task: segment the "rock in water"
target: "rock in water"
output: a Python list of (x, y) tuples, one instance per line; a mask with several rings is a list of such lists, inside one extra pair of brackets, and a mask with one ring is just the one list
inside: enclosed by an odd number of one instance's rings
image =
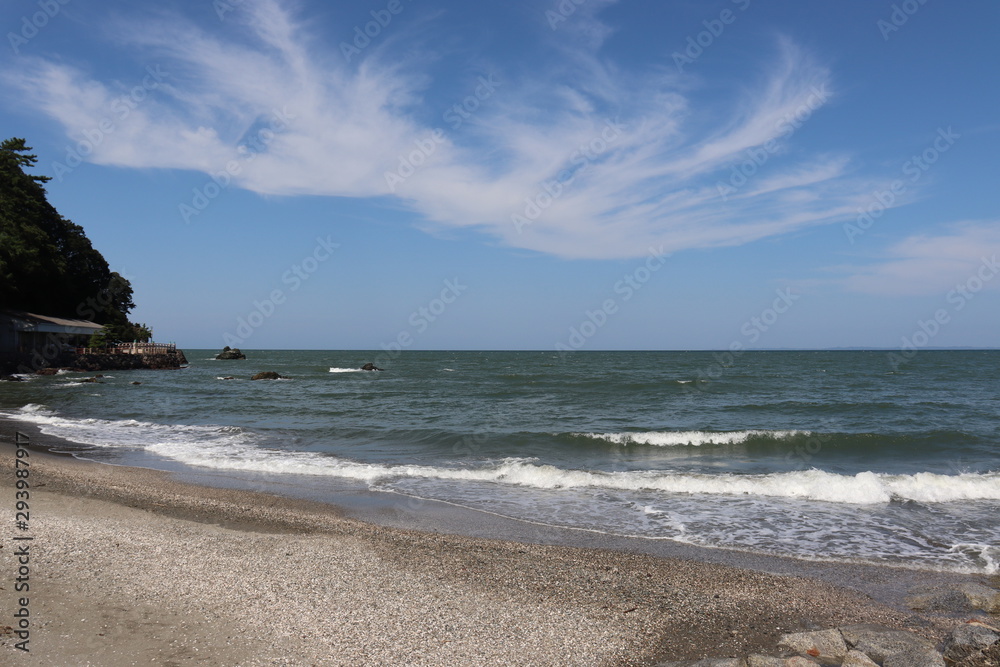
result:
[(246, 359), (246, 357), (239, 348), (230, 348), (229, 346), (225, 346), (220, 354), (215, 357), (218, 360), (227, 360)]
[(381, 371), (385, 369), (377, 368), (373, 363), (369, 362), (364, 364), (361, 368), (361, 370), (368, 371)]
[(264, 379), (272, 380), (283, 379), (283, 376), (282, 376), (276, 372), (270, 371), (264, 371), (266, 372), (261, 372), (254, 375), (250, 380), (266, 380)]

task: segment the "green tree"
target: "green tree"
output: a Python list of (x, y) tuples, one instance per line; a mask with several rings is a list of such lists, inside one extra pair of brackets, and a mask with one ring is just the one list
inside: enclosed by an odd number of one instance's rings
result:
[(38, 161), (22, 138), (11, 138), (0, 143), (0, 306), (61, 317), (86, 319), (109, 326), (113, 337), (132, 335), (128, 340), (137, 340), (149, 328), (128, 322), (127, 315), (135, 306), (130, 282), (110, 269), (106, 260), (92, 245), (81, 227), (60, 215), (47, 200), (44, 184), (51, 178), (25, 173)]

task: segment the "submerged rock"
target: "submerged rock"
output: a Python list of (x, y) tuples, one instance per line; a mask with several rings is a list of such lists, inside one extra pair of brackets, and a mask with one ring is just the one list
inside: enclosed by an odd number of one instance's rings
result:
[(12, 375), (5, 375), (0, 377), (0, 381), (23, 382), (25, 379)]
[(982, 584), (969, 582), (960, 584), (956, 587), (941, 586), (919, 589), (906, 598), (906, 603), (909, 608), (919, 611), (937, 611), (951, 613), (958, 613), (974, 610), (980, 610), (989, 613), (1000, 613), (1000, 592)]
[(276, 372), (270, 371), (266, 371), (264, 372), (260, 372), (252, 376), (251, 380), (270, 380), (285, 379), (281, 375)]

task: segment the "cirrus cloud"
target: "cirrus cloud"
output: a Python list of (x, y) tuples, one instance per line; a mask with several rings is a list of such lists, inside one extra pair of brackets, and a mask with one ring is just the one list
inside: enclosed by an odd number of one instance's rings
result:
[[(507, 79), (504, 72), (488, 73), (496, 89), (458, 132), (427, 122), (429, 77), (416, 65), (399, 64), (377, 48), (348, 64), (278, 0), (262, 0), (241, 4), (242, 25), (227, 17), (226, 30), (209, 33), (181, 17), (160, 17), (154, 22), (118, 24), (122, 43), (168, 73), (164, 81), (86, 156), (92, 163), (119, 167), (188, 169), (210, 174), (241, 158), (241, 141), (279, 109), (292, 120), (233, 179), (234, 185), (260, 194), (392, 198), (421, 217), (417, 223), (430, 230), (468, 228), (513, 247), (571, 258), (618, 258), (643, 256), (651, 246), (667, 251), (740, 244), (846, 219), (865, 201), (871, 185), (851, 175), (849, 155), (824, 153), (793, 158), (783, 153), (794, 137), (797, 119), (808, 118), (832, 97), (830, 72), (788, 40), (779, 40), (777, 56), (763, 66), (758, 83), (721, 109), (678, 85), (675, 73), (628, 74), (598, 55), (604, 32), (589, 14), (586, 33), (572, 55), (541, 69), (532, 79)], [(129, 84), (92, 78), (83, 68), (41, 59), (23, 59), (17, 69), (4, 71), (2, 80), (22, 93), (22, 102), (59, 123), (74, 142), (101, 122)], [(767, 159), (754, 167), (755, 177), (723, 198), (719, 191), (738, 167), (767, 145)], [(406, 43), (406, 28), (400, 26), (391, 44)], [(479, 76), (469, 78), (468, 94), (483, 84)], [(414, 166), (412, 175), (400, 168), (401, 160)]]

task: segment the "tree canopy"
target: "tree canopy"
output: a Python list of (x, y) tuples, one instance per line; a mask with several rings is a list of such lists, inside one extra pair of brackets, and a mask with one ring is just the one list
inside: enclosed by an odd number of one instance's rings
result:
[(127, 315), (135, 305), (132, 300), (133, 290), (128, 280), (110, 269), (106, 260), (92, 245), (82, 227), (63, 217), (47, 200), (44, 184), (51, 178), (25, 173), (38, 161), (22, 138), (11, 138), (0, 143), (0, 307), (59, 317), (90, 320), (106, 326), (104, 339), (109, 342), (149, 340), (149, 328), (129, 322)]

